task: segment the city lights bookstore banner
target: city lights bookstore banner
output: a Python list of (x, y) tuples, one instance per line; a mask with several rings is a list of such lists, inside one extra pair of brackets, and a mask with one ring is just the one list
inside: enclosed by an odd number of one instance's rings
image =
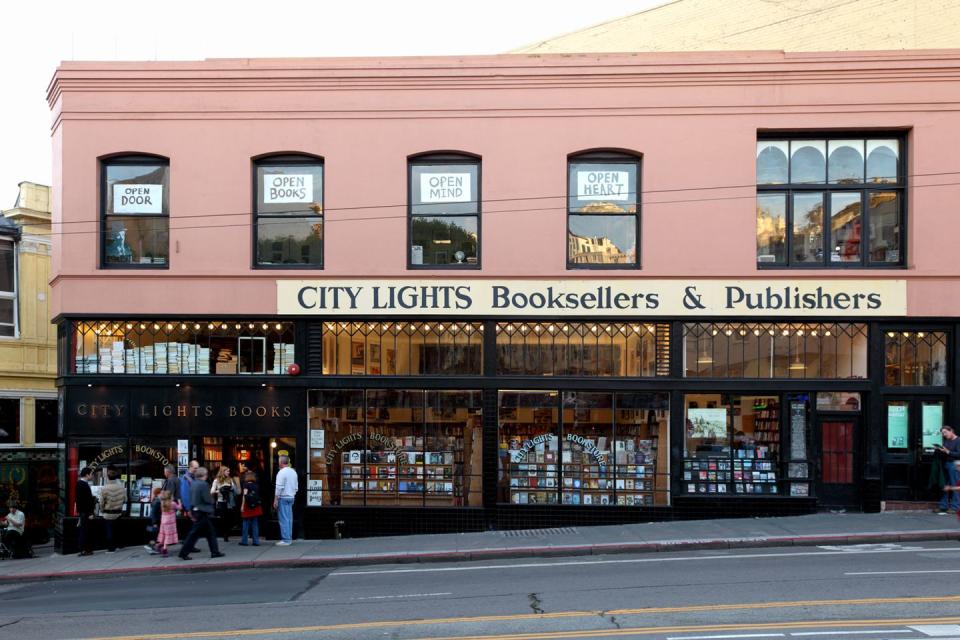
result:
[(363, 315), (455, 316), (466, 315), (509, 317), (524, 316), (603, 316), (607, 317), (660, 316), (835, 316), (856, 318), (868, 316), (906, 316), (906, 282), (902, 280), (834, 280), (830, 281), (754, 280), (507, 280), (412, 279), (408, 280), (277, 280), (277, 313), (284, 315), (358, 316)]

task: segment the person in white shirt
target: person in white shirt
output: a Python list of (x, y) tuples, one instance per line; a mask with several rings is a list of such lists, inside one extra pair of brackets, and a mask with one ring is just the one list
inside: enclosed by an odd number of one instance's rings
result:
[(289, 546), (292, 542), (293, 516), (293, 504), (298, 488), (298, 477), (296, 472), (289, 464), (289, 456), (282, 455), (278, 458), (280, 469), (276, 478), (276, 487), (273, 507), (277, 510), (280, 528), (281, 540), (275, 544), (278, 546)]
[(0, 519), (0, 524), (4, 524), (8, 527), (4, 534), (3, 541), (6, 546), (11, 550), (14, 558), (20, 558), (25, 557), (26, 553), (25, 537), (25, 516), (23, 511), (19, 510), (17, 502), (11, 499), (8, 503), (9, 512), (6, 516)]

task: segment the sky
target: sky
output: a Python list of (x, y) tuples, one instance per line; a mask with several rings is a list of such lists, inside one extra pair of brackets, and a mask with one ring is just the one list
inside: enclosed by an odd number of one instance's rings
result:
[(102, 0), (37, 0), (0, 4), (0, 143), (0, 210), (13, 207), (19, 181), (51, 183), (50, 118), (45, 91), (60, 60), (188, 60), (245, 57), (313, 57), (495, 54), (663, 4), (666, 0), (512, 0), (350, 0), (346, 2), (286, 0), (208, 0), (145, 2)]

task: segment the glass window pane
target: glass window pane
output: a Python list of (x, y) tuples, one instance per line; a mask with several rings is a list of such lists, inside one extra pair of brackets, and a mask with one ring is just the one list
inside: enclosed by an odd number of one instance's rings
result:
[(12, 293), (15, 292), (16, 283), (15, 268), (15, 246), (13, 242), (0, 241), (0, 291)]
[(629, 162), (621, 163), (571, 162), (569, 166), (569, 199), (568, 208), (570, 213), (636, 213), (638, 200), (637, 185), (638, 164)]
[(104, 193), (106, 207), (105, 214), (124, 214), (169, 215), (169, 166), (165, 164), (109, 164), (104, 167), (106, 183)]
[(859, 412), (861, 407), (861, 398), (859, 392), (818, 392), (816, 395), (816, 405), (818, 411), (828, 411)]
[(608, 264), (631, 265), (636, 264), (636, 244), (637, 220), (635, 216), (613, 216), (569, 215), (568, 220), (568, 261), (574, 264)]
[(477, 264), (478, 232), (478, 220), (476, 216), (451, 217), (438, 217), (414, 216), (412, 220), (411, 237), (411, 264), (424, 265)]
[(425, 482), (425, 460), (423, 424), (423, 391), (375, 390), (367, 390), (366, 395), (367, 440), (366, 461), (366, 505), (388, 505), (423, 506)]
[(930, 400), (921, 401), (921, 436), (922, 446), (925, 452), (932, 453), (934, 446), (943, 445), (943, 440), (941, 429), (944, 425), (944, 417), (945, 403), (942, 401)]
[(861, 256), (861, 193), (832, 192), (831, 197), (831, 237), (832, 241), (831, 262), (860, 262)]
[(785, 263), (786, 259), (786, 194), (780, 193), (769, 194), (765, 193), (757, 195), (757, 263)]
[(15, 307), (15, 300), (0, 298), (0, 323), (5, 324), (10, 324), (12, 327), (14, 323)]
[(291, 265), (302, 264), (317, 265), (322, 264), (323, 236), (323, 217), (292, 219), (269, 217), (260, 217), (257, 226), (257, 263), (261, 265)]
[(498, 501), (516, 504), (558, 503), (559, 428), (558, 392), (501, 391), (499, 395), (499, 428)]
[(876, 183), (896, 183), (899, 179), (899, 141), (895, 139), (888, 139), (884, 140), (868, 140), (866, 144), (867, 160), (867, 182)]
[(104, 253), (106, 265), (143, 264), (166, 265), (168, 261), (169, 241), (168, 225), (169, 217), (146, 217), (108, 216), (105, 221)]
[(909, 401), (886, 401), (886, 408), (887, 436), (887, 449), (904, 450), (908, 449), (909, 427)]
[(616, 395), (615, 433), (616, 441), (614, 449), (616, 478), (615, 487), (618, 505), (634, 506), (669, 505), (670, 490), (669, 447), (669, 395), (665, 393), (620, 393)]
[(323, 431), (323, 447), (311, 447), (308, 465), (308, 475), (311, 480), (320, 480), (321, 505), (364, 505), (364, 464), (365, 460), (364, 423), (364, 395), (362, 390), (325, 390), (321, 391), (309, 391), (308, 419), (310, 431)]
[(600, 393), (564, 392), (563, 397), (563, 434), (561, 455), (563, 468), (562, 504), (611, 505), (617, 504), (614, 493), (613, 436), (613, 393)]
[(19, 398), (0, 398), (0, 444), (19, 444), (21, 439), (20, 426), (20, 404), (21, 402)]
[(478, 183), (479, 165), (475, 163), (451, 163), (449, 164), (411, 164), (410, 190), (412, 199), (410, 211), (414, 214), (438, 215), (443, 214), (479, 214), (479, 187)]
[(38, 443), (52, 443), (57, 441), (58, 421), (58, 402), (54, 399), (49, 400), (43, 399), (37, 399), (35, 403), (35, 441)]
[(719, 394), (689, 394), (685, 396), (686, 419), (685, 457), (696, 458), (724, 457), (730, 454), (730, 445), (728, 429), (731, 418), (730, 409), (723, 401)]
[(869, 250), (870, 261), (876, 263), (898, 263), (900, 259), (900, 232), (899, 193), (892, 191), (868, 191), (869, 221)]
[(793, 260), (797, 263), (823, 263), (823, 193), (804, 193), (793, 193)]
[(482, 394), (478, 391), (426, 391), (426, 421), (425, 486), (427, 506), (482, 506), (482, 422), (481, 418)]
[(757, 155), (756, 178), (758, 184), (785, 184), (788, 180), (788, 141), (757, 141)]
[(301, 215), (306, 212), (321, 214), (323, 210), (323, 165), (315, 163), (293, 164), (258, 164), (256, 171), (257, 207), (259, 213), (265, 213)]
[(829, 182), (833, 184), (860, 183), (864, 181), (864, 140), (830, 140), (829, 145), (829, 159), (828, 164)]
[(810, 140), (796, 140), (790, 142), (791, 150), (790, 182), (794, 184), (815, 183), (824, 183), (826, 176), (826, 157), (825, 153), (826, 145), (825, 141), (821, 140), (814, 141)]

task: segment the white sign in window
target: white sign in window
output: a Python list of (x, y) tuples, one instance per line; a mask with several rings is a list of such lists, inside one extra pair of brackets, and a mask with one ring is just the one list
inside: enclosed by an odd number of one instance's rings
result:
[(626, 171), (612, 171), (599, 169), (577, 171), (577, 199), (588, 201), (627, 201), (633, 199), (630, 190), (630, 173)]
[(163, 185), (157, 184), (113, 184), (113, 214), (157, 214), (162, 213)]
[(421, 173), (420, 178), (420, 203), (449, 203), (468, 202), (472, 201), (471, 173)]
[(268, 204), (301, 203), (310, 203), (314, 201), (313, 174), (269, 174), (263, 176), (263, 203)]

